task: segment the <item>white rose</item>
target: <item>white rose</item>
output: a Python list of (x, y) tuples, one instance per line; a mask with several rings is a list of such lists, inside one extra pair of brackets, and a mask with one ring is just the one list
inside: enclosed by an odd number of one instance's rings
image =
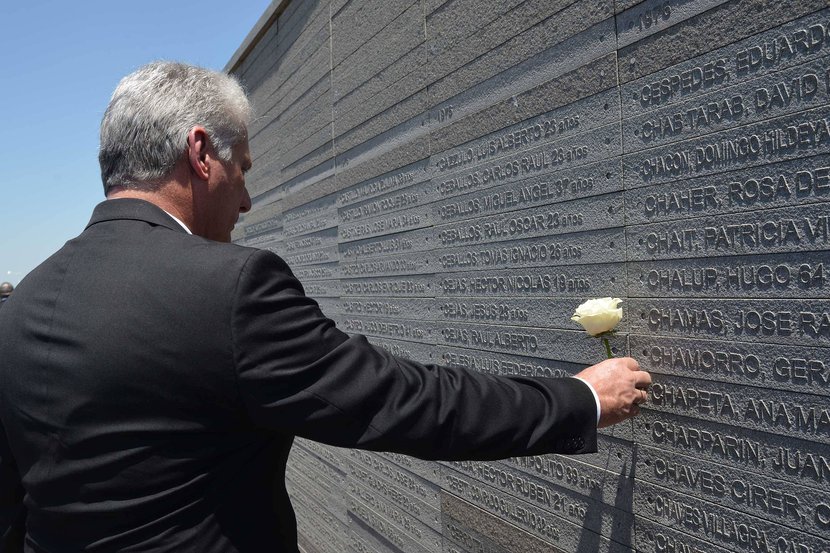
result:
[(577, 307), (575, 313), (570, 319), (582, 325), (591, 336), (595, 336), (604, 332), (610, 331), (615, 328), (622, 318), (623, 312), (622, 308), (617, 306), (623, 301), (619, 298), (606, 297), (588, 300)]

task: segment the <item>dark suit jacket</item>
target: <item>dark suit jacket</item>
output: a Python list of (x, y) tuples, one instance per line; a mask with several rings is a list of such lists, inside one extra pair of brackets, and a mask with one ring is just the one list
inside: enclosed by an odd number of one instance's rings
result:
[(10, 543), (26, 517), (26, 551), (47, 552), (92, 551), (258, 552), (296, 550), (295, 520), (284, 486), (284, 467), (294, 435), (334, 445), (401, 452), (425, 458), (482, 459), (555, 451), (573, 453), (595, 450), (595, 403), (587, 386), (575, 379), (553, 380), (502, 378), (420, 364), (395, 357), (368, 344), (364, 337), (342, 334), (307, 296), (282, 259), (270, 252), (205, 240), (188, 234), (162, 210), (141, 200), (108, 200), (97, 207), (87, 228), (22, 281), (0, 315), (0, 526)]

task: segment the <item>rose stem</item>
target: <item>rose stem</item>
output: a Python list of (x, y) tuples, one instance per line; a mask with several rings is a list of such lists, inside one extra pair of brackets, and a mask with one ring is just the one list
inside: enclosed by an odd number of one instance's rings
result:
[(607, 338), (603, 337), (602, 340), (604, 344), (606, 349), (607, 357), (609, 359), (614, 357), (611, 350), (609, 342)]

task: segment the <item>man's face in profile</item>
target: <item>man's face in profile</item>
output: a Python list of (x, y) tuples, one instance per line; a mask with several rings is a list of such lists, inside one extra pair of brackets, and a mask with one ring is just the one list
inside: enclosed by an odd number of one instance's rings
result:
[(208, 183), (209, 205), (209, 216), (205, 232), (205, 237), (216, 241), (231, 242), (231, 233), (238, 219), (240, 213), (248, 212), (251, 207), (251, 200), (245, 185), (245, 174), (250, 168), (252, 164), (247, 137), (233, 147), (231, 161), (218, 161), (213, 165), (211, 178)]

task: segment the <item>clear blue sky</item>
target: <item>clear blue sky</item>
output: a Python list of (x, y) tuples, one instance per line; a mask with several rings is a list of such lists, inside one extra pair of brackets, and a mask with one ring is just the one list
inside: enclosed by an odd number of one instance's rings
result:
[(0, 168), (0, 281), (7, 280), (15, 285), (33, 268), (84, 228), (94, 206), (104, 198), (97, 163), (98, 127), (110, 95), (120, 78), (143, 64), (158, 59), (178, 60), (220, 70), (224, 67), (271, 2), (267, 0), (203, 0), (194, 3), (175, 0), (25, 0), (21, 1), (1, 0), (0, 5)]

